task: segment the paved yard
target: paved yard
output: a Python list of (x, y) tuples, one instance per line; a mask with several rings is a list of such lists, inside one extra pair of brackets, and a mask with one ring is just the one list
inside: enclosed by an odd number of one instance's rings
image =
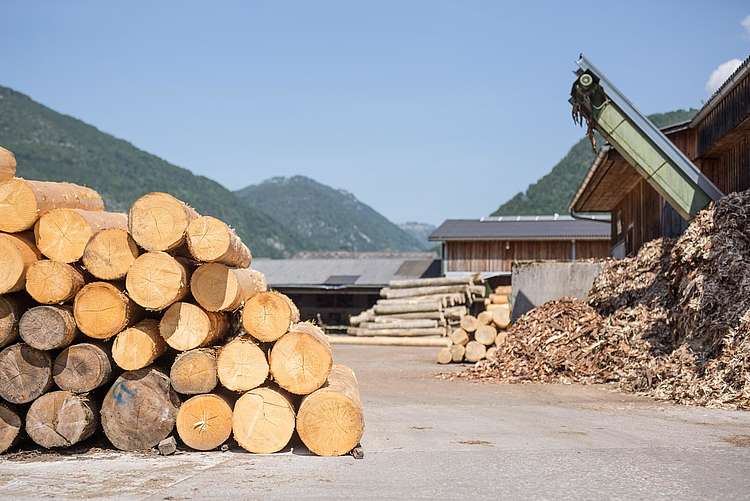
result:
[(674, 406), (612, 392), (602, 387), (546, 385), (501, 385), (437, 380), (433, 376), (439, 369), (433, 362), (434, 349), (336, 346), (337, 359), (352, 366), (358, 374), (366, 410), (365, 458), (317, 458), (298, 450), (271, 456), (256, 456), (238, 451), (201, 453), (183, 452), (171, 457), (98, 451), (76, 456), (18, 455), (0, 461), (0, 499), (76, 498), (87, 499), (119, 497), (136, 499), (355, 498), (533, 498), (578, 499), (625, 498), (747, 498), (750, 494), (750, 414)]

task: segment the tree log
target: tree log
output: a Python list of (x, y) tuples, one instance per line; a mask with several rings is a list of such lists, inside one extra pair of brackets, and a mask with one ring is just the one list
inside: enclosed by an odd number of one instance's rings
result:
[(462, 345), (462, 346), (466, 345), (469, 341), (469, 336), (467, 332), (460, 328), (456, 328), (449, 335), (449, 336), (453, 344), (458, 345)]
[(7, 451), (19, 441), (23, 425), (23, 421), (18, 411), (13, 407), (8, 404), (0, 403), (0, 454)]
[(52, 360), (49, 353), (35, 349), (24, 343), (17, 343), (6, 348), (0, 352), (0, 398), (15, 404), (24, 404), (34, 400), (49, 390), (53, 386), (52, 373)]
[(246, 450), (253, 453), (268, 454), (280, 451), (289, 444), (295, 428), (295, 412), (291, 396), (282, 389), (263, 386), (247, 392), (238, 399), (235, 405), (232, 426), (234, 437), (238, 444)]
[(41, 254), (34, 243), (33, 233), (29, 232), (28, 233), (10, 234), (0, 233), (0, 294), (22, 291), (25, 287), (26, 279), (26, 274), (30, 265), (41, 258)]
[(176, 249), (184, 243), (186, 231), (191, 220), (199, 217), (198, 213), (183, 202), (166, 193), (155, 192), (144, 195), (134, 202), (129, 211), (129, 231), (134, 240), (143, 248), (148, 251), (167, 251)]
[(218, 383), (216, 350), (211, 348), (198, 348), (179, 354), (171, 366), (170, 375), (171, 383), (173, 387), (178, 393), (190, 395), (212, 392)]
[(372, 346), (397, 346), (420, 347), (445, 347), (450, 346), (450, 342), (447, 338), (437, 337), (409, 338), (389, 337), (385, 336), (357, 337), (355, 332), (348, 332), (356, 328), (349, 328), (346, 335), (328, 335), (330, 345), (349, 345)]
[(434, 328), (439, 326), (436, 320), (424, 319), (408, 319), (406, 320), (383, 322), (365, 322), (360, 324), (360, 328), (377, 330), (382, 329), (403, 329), (426, 328)]
[(485, 357), (488, 360), (493, 361), (497, 360), (498, 356), (498, 348), (494, 346), (487, 348), (486, 352)]
[(373, 316), (370, 321), (380, 323), (385, 323), (397, 320), (424, 319), (429, 320), (434, 320), (438, 322), (438, 325), (442, 325), (446, 319), (441, 311), (435, 311), (433, 312), (423, 312), (401, 313), (389, 314)]
[(71, 263), (78, 261), (83, 256), (86, 246), (97, 231), (112, 228), (127, 229), (127, 214), (61, 208), (49, 211), (40, 217), (34, 229), (38, 248), (47, 257), (58, 262)]
[(113, 366), (109, 348), (102, 344), (94, 343), (78, 343), (70, 346), (64, 350), (55, 358), (53, 368), (53, 376), (55, 384), (60, 388), (75, 393), (87, 393), (111, 381), (113, 370)]
[(356, 336), (398, 336), (407, 337), (430, 336), (442, 336), (446, 335), (446, 331), (444, 327), (436, 327), (432, 328), (423, 328), (401, 329), (356, 329)]
[(171, 387), (169, 379), (164, 373), (152, 366), (135, 371), (125, 372), (117, 379), (106, 395), (102, 405), (101, 418), (102, 426), (106, 436), (115, 447), (121, 450), (144, 450), (155, 446), (173, 431), (180, 402), (178, 396)]
[(509, 296), (512, 294), (512, 286), (498, 286), (494, 289), (494, 293), (497, 294)]
[(453, 362), (458, 363), (463, 362), (466, 351), (465, 345), (460, 345), (456, 344), (451, 346), (450, 349)]
[(21, 302), (18, 298), (10, 296), (0, 296), (0, 349), (14, 342), (18, 337), (18, 325), (22, 312), (22, 307)]
[(137, 245), (126, 229), (116, 228), (102, 230), (93, 235), (86, 246), (82, 258), (83, 264), (89, 273), (101, 280), (120, 280), (125, 278), (128, 272), (140, 253)]
[(50, 306), (44, 305), (31, 308), (24, 313), (19, 322), (19, 333), (21, 338), (30, 346), (39, 350), (58, 350), (69, 346), (76, 338), (78, 331), (71, 307), (67, 306)]
[(393, 280), (389, 282), (388, 287), (393, 289), (402, 288), (415, 288), (432, 286), (469, 285), (473, 284), (474, 276), (462, 276), (458, 277), (448, 277), (426, 278), (415, 279)]
[(302, 399), (297, 416), (297, 430), (301, 439), (310, 451), (321, 456), (337, 456), (348, 453), (360, 442), (364, 431), (364, 415), (359, 393), (358, 383), (352, 369), (342, 365), (335, 365), (331, 371), (324, 386)]
[(462, 329), (469, 333), (476, 331), (476, 330), (479, 325), (477, 318), (471, 315), (466, 315), (461, 318), (460, 323)]
[(72, 300), (85, 283), (84, 277), (81, 271), (71, 265), (49, 260), (39, 260), (29, 266), (26, 277), (26, 290), (39, 304), (56, 304)]
[[(16, 172), (16, 160), (14, 154), (10, 151), (4, 148), (0, 147), (0, 183), (11, 179), (15, 176)], [(1, 449), (0, 453), (3, 452)]]
[(191, 289), (194, 297), (199, 304), (208, 311), (234, 311), (257, 293), (265, 291), (267, 287), (264, 275), (260, 272), (245, 268), (230, 268), (220, 263), (208, 263), (200, 266), (193, 275), (191, 282)]
[(109, 339), (141, 319), (144, 314), (143, 310), (118, 287), (110, 283), (104, 282), (91, 282), (82, 288), (76, 296), (73, 310), (76, 322), (82, 332), (91, 338), (104, 340)]
[(477, 329), (474, 334), (474, 339), (484, 345), (489, 346), (493, 345), (497, 334), (495, 327), (491, 325), (480, 325)]
[(483, 344), (476, 341), (470, 341), (466, 346), (465, 359), (469, 362), (477, 362), (485, 357), (486, 353), (486, 346)]
[(321, 387), (330, 373), (333, 363), (332, 351), (327, 338), (321, 329), (309, 322), (303, 322), (293, 325), (290, 331), (277, 340), (272, 349), (269, 356), (270, 372), (277, 384), (286, 390), (294, 394), (305, 395)]
[(506, 329), (510, 324), (510, 308), (502, 308), (492, 311), (492, 316), (494, 325), (499, 329)]
[(442, 307), (441, 303), (436, 301), (427, 301), (429, 302), (394, 304), (384, 304), (386, 305), (376, 304), (373, 311), (377, 314), (392, 314), (401, 313), (424, 312), (431, 312), (440, 311)]
[(176, 426), (178, 435), (185, 444), (195, 450), (204, 451), (216, 449), (229, 439), (232, 433), (232, 423), (233, 413), (231, 403), (225, 398), (216, 394), (202, 394), (191, 397), (181, 404), (177, 414)]
[(243, 244), (241, 240), (231, 228), (219, 219), (209, 216), (202, 216), (192, 220), (187, 228), (186, 237), (188, 249), (195, 260), (203, 262), (215, 262), (224, 264), (231, 267), (246, 268), (250, 266), (252, 258), (250, 250)]
[(447, 364), (452, 362), (452, 355), (450, 347), (444, 347), (439, 350), (437, 354), (437, 364)]
[(26, 432), (35, 443), (45, 448), (55, 448), (68, 447), (87, 439), (94, 434), (98, 426), (98, 409), (95, 403), (86, 396), (73, 394), (67, 391), (54, 391), (41, 396), (32, 403), (26, 417)]
[(492, 312), (486, 311), (482, 311), (477, 315), (477, 319), (480, 325), (488, 325), (492, 323)]
[(166, 310), (159, 324), (159, 332), (168, 345), (178, 351), (185, 351), (197, 348), (210, 346), (219, 342), (223, 339), (229, 327), (229, 320), (225, 314), (218, 312), (209, 312), (196, 305), (185, 302), (176, 302)]
[(508, 337), (508, 333), (505, 331), (499, 331), (495, 339), (495, 346), (499, 348), (503, 346), (504, 346), (507, 341)]
[(489, 298), (492, 304), (507, 304), (509, 303), (509, 299), (507, 295), (491, 294)]
[(242, 324), (245, 331), (258, 340), (264, 342), (273, 342), (289, 331), (292, 325), (300, 321), (299, 311), (292, 301), (286, 296), (275, 291), (259, 292), (245, 303), (242, 312)]
[(112, 346), (112, 356), (116, 364), (124, 370), (134, 371), (150, 365), (158, 358), (166, 352), (167, 345), (159, 332), (159, 322), (154, 319), (145, 319), (117, 334)]
[(173, 257), (163, 252), (147, 252), (138, 257), (133, 264), (127, 274), (126, 281), (126, 286), (129, 296), (137, 303), (148, 310), (162, 310), (183, 299), (189, 291), (189, 282), (190, 272), (184, 261)]
[(466, 290), (466, 286), (462, 285), (452, 285), (448, 286), (422, 287), (403, 289), (392, 289), (385, 288), (381, 290), (381, 296), (388, 299), (412, 297), (439, 294), (446, 294), (459, 292), (463, 292)]
[(267, 379), (269, 372), (269, 364), (263, 351), (250, 337), (236, 337), (220, 349), (217, 360), (217, 372), (219, 380), (224, 387), (233, 391), (247, 391), (262, 385)]
[(30, 181), (18, 178), (14, 178), (4, 182), (0, 183), (0, 231), (11, 233), (16, 233), (32, 228), (40, 216), (55, 208), (74, 208), (98, 211), (104, 210), (104, 203), (100, 195), (95, 190), (69, 183), (63, 183), (36, 181)]

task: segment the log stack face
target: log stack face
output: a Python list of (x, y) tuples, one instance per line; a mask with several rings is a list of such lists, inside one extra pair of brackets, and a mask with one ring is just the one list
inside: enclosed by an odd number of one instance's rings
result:
[[(350, 369), (335, 366), (328, 338), (316, 325), (300, 322), (299, 310), (287, 296), (268, 290), (264, 275), (250, 268), (252, 253), (233, 230), (219, 219), (201, 214), (167, 193), (148, 193), (134, 202), (127, 214), (105, 212), (102, 197), (92, 189), (66, 183), (37, 182), (16, 178), (15, 156), (0, 146), (0, 454), (12, 449), (22, 436), (43, 448), (67, 448), (97, 435), (104, 435), (117, 450), (147, 450), (174, 433), (186, 449), (209, 450), (222, 446), (232, 435), (246, 451), (267, 454), (286, 449), (296, 430), (314, 454), (343, 455), (356, 446), (362, 436), (363, 420), (356, 379)], [(408, 324), (417, 328), (434, 326), (416, 317)], [(334, 443), (319, 445), (324, 436), (331, 436)], [(325, 414), (333, 406), (340, 411)]]

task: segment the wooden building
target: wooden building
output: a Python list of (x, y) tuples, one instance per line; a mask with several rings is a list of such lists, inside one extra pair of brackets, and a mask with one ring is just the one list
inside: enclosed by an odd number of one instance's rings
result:
[[(611, 213), (612, 256), (634, 255), (646, 241), (661, 237), (678, 237), (688, 225), (614, 148), (605, 147), (600, 152), (588, 171), (571, 204), (571, 213)], [(724, 193), (750, 189), (750, 58), (748, 58), (711, 98), (691, 121), (662, 129), (663, 133)]]
[(574, 261), (578, 259), (605, 257), (609, 255), (610, 226), (606, 219), (599, 221), (581, 220), (566, 216), (516, 216), (490, 217), (477, 220), (447, 220), (431, 234), (430, 241), (442, 242), (443, 273), (469, 272), (490, 273), (510, 273), (513, 261)]

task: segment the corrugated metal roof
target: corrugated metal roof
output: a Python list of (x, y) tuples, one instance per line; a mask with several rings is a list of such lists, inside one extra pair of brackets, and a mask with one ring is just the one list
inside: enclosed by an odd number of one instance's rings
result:
[(541, 216), (537, 219), (491, 218), (479, 220), (455, 219), (447, 220), (436, 229), (430, 236), (430, 241), (463, 240), (566, 240), (573, 239), (606, 240), (610, 238), (610, 223), (606, 221), (599, 222), (575, 219), (569, 216)]
[(731, 91), (747, 72), (750, 71), (750, 56), (748, 56), (726, 80), (721, 85), (712, 95), (709, 99), (694, 117), (691, 122), (691, 126), (695, 126), (720, 102), (722, 97)]

